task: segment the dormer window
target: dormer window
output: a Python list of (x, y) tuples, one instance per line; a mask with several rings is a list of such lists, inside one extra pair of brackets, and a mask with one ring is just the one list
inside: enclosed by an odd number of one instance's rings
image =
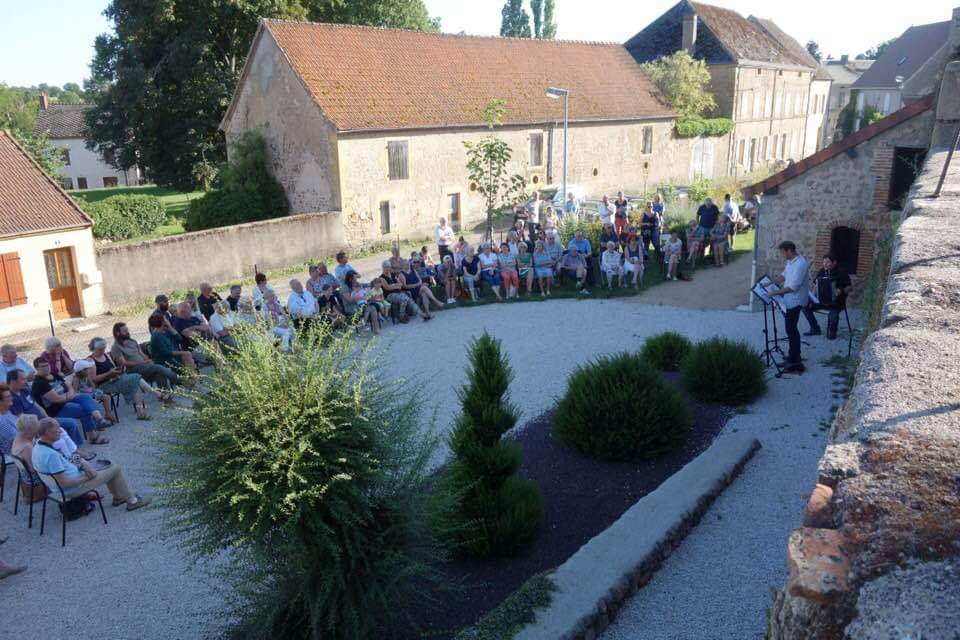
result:
[(897, 63), (897, 66), (902, 66), (907, 60), (907, 56), (904, 56), (900, 58)]

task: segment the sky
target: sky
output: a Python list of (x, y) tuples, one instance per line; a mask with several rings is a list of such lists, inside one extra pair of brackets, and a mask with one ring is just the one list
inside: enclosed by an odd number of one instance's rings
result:
[[(19, 86), (80, 82), (88, 76), (94, 38), (112, 27), (102, 14), (109, 0), (0, 0), (0, 15), (5, 16), (0, 28), (0, 83)], [(870, 0), (711, 0), (711, 4), (733, 9), (746, 16), (751, 14), (771, 19), (800, 42), (817, 40), (824, 55), (831, 54), (836, 58), (845, 53), (852, 56), (902, 33), (908, 26), (949, 20), (953, 6), (960, 5), (960, 0), (917, 0), (887, 4)], [(674, 4), (677, 0), (555, 0), (559, 39), (624, 42)], [(481, 35), (499, 34), (500, 11), (505, 0), (424, 0), (431, 15), (440, 17), (443, 31)]]

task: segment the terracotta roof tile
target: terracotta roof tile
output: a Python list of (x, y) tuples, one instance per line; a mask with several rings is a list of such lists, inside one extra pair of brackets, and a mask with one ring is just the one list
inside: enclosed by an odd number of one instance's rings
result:
[(563, 119), (563, 102), (545, 96), (548, 85), (570, 89), (570, 121), (588, 121), (666, 118), (674, 115), (659, 97), (651, 82), (622, 45), (509, 38), (463, 36), (367, 27), (265, 20), (258, 38), (266, 31), (272, 35), (321, 109), (340, 131), (380, 130), (482, 125), (484, 104), (496, 98), (506, 101), (505, 124), (554, 122)]
[(87, 104), (71, 105), (50, 104), (46, 109), (40, 109), (34, 131), (37, 136), (46, 131), (50, 139), (83, 138), (86, 127), (84, 115), (92, 106)]
[[(807, 51), (806, 47), (784, 31), (770, 19), (760, 18), (751, 15), (747, 20), (754, 25), (781, 46), (789, 60), (796, 64), (816, 69), (820, 66), (816, 59)], [(829, 76), (821, 79), (830, 80)]]
[(92, 221), (60, 187), (54, 180), (50, 178), (6, 130), (0, 130), (0, 237), (15, 236), (62, 229), (87, 227), (92, 225)]
[(701, 21), (705, 24), (721, 43), (738, 61), (752, 61), (794, 66), (814, 67), (771, 36), (767, 32), (758, 22), (768, 23), (780, 33), (786, 35), (770, 21), (748, 20), (735, 11), (707, 4), (691, 2), (691, 5)]
[(951, 21), (946, 21), (910, 27), (895, 41), (887, 48), (883, 54), (852, 86), (856, 89), (883, 88), (897, 88), (896, 78), (901, 75), (905, 81), (912, 76), (947, 42)]
[(928, 110), (933, 106), (935, 95), (931, 94), (911, 103), (897, 111), (854, 133), (810, 156), (792, 164), (783, 170), (758, 183), (744, 188), (743, 192), (747, 198), (767, 191), (797, 177), (864, 142), (871, 139)]

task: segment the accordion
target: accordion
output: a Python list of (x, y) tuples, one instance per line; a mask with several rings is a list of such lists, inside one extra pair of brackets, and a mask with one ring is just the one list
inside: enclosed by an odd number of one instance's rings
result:
[(833, 306), (839, 303), (839, 290), (837, 286), (836, 279), (830, 273), (817, 278), (816, 283), (816, 292), (820, 304), (826, 306)]

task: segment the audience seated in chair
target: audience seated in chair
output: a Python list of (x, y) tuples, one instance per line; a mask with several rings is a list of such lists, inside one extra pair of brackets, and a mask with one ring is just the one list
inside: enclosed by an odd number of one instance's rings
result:
[(158, 364), (145, 355), (139, 343), (131, 338), (128, 326), (124, 323), (115, 323), (112, 330), (114, 342), (110, 350), (110, 356), (115, 365), (129, 372), (138, 374), (151, 385), (168, 389), (174, 385), (182, 384), (180, 378), (174, 370), (168, 367)]
[(627, 286), (622, 260), (622, 256), (617, 248), (618, 244), (616, 240), (608, 240), (606, 243), (606, 248), (601, 257), (601, 270), (605, 278), (607, 287), (612, 288), (616, 285), (615, 281), (619, 280), (619, 284), (623, 287)]
[(808, 336), (821, 335), (821, 329), (814, 313), (818, 310), (828, 310), (828, 317), (826, 337), (830, 340), (837, 338), (840, 312), (845, 308), (847, 296), (852, 289), (852, 283), (849, 275), (839, 268), (834, 255), (829, 253), (823, 259), (822, 266), (811, 283), (808, 301), (803, 310), (810, 328), (804, 335)]
[(49, 363), (38, 357), (34, 363), (37, 374), (31, 388), (32, 399), (51, 417), (66, 417), (79, 419), (90, 444), (101, 445), (109, 443), (109, 439), (99, 433), (99, 430), (111, 426), (99, 413), (96, 401), (88, 394), (79, 393), (60, 376), (51, 373)]

